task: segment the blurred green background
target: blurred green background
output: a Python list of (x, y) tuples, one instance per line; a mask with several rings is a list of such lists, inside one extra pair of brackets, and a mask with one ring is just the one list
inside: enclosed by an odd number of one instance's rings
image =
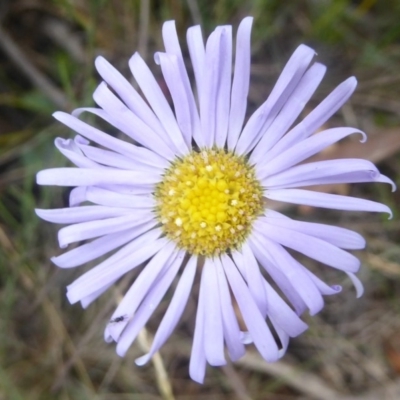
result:
[[(359, 275), (366, 287), (366, 294), (357, 301), (350, 283), (340, 274), (323, 271), (327, 279), (345, 286), (341, 295), (328, 299), (324, 311), (316, 317), (304, 316), (311, 329), (294, 341), (283, 361), (271, 365), (261, 362), (252, 348), (241, 362), (221, 368), (209, 368), (205, 384), (201, 386), (189, 380), (188, 367), (196, 299), (196, 288), (179, 327), (161, 352), (167, 376), (164, 382), (159, 382), (161, 366), (135, 367), (133, 360), (144, 351), (136, 343), (124, 360), (115, 355), (114, 345), (104, 344), (102, 333), (123, 288), (113, 288), (86, 311), (67, 303), (64, 288), (83, 271), (59, 271), (48, 259), (60, 252), (56, 238), (57, 227), (38, 220), (33, 211), (35, 207), (47, 208), (67, 206), (68, 191), (58, 188), (43, 188), (35, 185), (35, 173), (44, 168), (68, 165), (52, 144), (56, 136), (72, 137), (73, 133), (51, 119), (53, 111), (93, 105), (91, 94), (100, 80), (93, 67), (93, 59), (101, 53), (129, 78), (127, 59), (138, 49), (158, 78), (161, 74), (152, 57), (154, 51), (162, 49), (161, 30), (163, 21), (175, 18), (185, 54), (185, 31), (190, 26), (201, 22), (204, 34), (209, 34), (217, 24), (232, 24), (235, 32), (241, 19), (249, 14), (255, 17), (252, 38), (252, 83), (248, 109), (253, 110), (266, 98), (282, 67), (298, 44), (305, 43), (316, 49), (319, 61), (329, 66), (327, 76), (308, 107), (307, 112), (345, 78), (355, 74), (360, 84), (351, 101), (329, 122), (330, 126), (350, 125), (368, 132), (369, 140), (365, 146), (351, 140), (332, 147), (319, 157), (364, 157), (376, 163), (383, 172), (399, 183), (400, 115), (400, 1), (301, 0), (295, 1), (263, 0), (242, 1), (234, 0), (141, 0), (0, 0), (0, 400), (39, 399), (258, 399), (400, 399), (400, 319), (399, 310), (400, 276), (399, 221), (372, 214), (329, 212), (300, 207), (286, 209), (293, 217), (341, 225), (359, 231), (368, 241), (367, 250), (356, 254), (362, 259), (363, 267)], [(398, 196), (382, 185), (342, 185), (321, 190), (365, 197), (386, 203), (398, 214)], [(164, 301), (147, 327), (151, 335), (167, 305)]]

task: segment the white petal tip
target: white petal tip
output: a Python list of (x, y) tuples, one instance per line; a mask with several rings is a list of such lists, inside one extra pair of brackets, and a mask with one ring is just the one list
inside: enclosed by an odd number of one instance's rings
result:
[(150, 359), (151, 358), (149, 354), (146, 354), (136, 359), (135, 360), (135, 364), (138, 366), (142, 366), (146, 364)]
[[(119, 347), (117, 344), (116, 352), (118, 356), (122, 358), (125, 357), (126, 353), (127, 353), (127, 349), (123, 348), (119, 348)], [(115, 338), (114, 340), (116, 341)]]

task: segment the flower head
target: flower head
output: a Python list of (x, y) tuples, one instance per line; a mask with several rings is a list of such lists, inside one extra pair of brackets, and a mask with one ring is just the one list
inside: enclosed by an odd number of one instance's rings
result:
[[(172, 108), (147, 65), (137, 52), (129, 61), (130, 69), (144, 97), (102, 57), (96, 58), (96, 67), (103, 80), (93, 95), (99, 108), (81, 108), (70, 114), (56, 112), (54, 117), (78, 133), (74, 140), (56, 139), (55, 146), (77, 167), (44, 170), (38, 173), (37, 183), (72, 187), (69, 208), (36, 211), (46, 221), (69, 225), (59, 230), (59, 242), (62, 249), (73, 243), (86, 242), (51, 260), (62, 269), (76, 267), (108, 254), (107, 258), (67, 287), (68, 300), (86, 307), (126, 274), (137, 267), (142, 270), (116, 309), (105, 329), (105, 340), (117, 342), (117, 353), (123, 356), (146, 323), (176, 277), (180, 277), (169, 306), (158, 328), (149, 353), (138, 359), (137, 364), (145, 364), (166, 341), (178, 322), (190, 294), (197, 270), (200, 277), (200, 288), (189, 374), (196, 381), (203, 382), (206, 363), (216, 366), (226, 364), (224, 345), (233, 361), (245, 354), (245, 345), (252, 342), (266, 361), (275, 361), (285, 353), (290, 338), (301, 334), (308, 326), (299, 317), (307, 308), (312, 315), (323, 309), (323, 296), (339, 293), (341, 287), (327, 285), (292, 256), (286, 249), (292, 249), (349, 275), (360, 296), (363, 287), (354, 274), (359, 268), (359, 260), (347, 251), (364, 247), (365, 241), (359, 234), (343, 228), (293, 220), (269, 208), (269, 199), (326, 208), (391, 213), (387, 206), (368, 200), (301, 189), (308, 186), (331, 183), (384, 182), (395, 185), (369, 161), (356, 159), (304, 162), (322, 149), (352, 134), (358, 134), (365, 140), (365, 134), (357, 129), (346, 127), (328, 129), (314, 135), (347, 100), (357, 85), (353, 76), (341, 84), (301, 121), (295, 123), (324, 76), (326, 67), (314, 61), (315, 51), (301, 44), (289, 60), (267, 100), (246, 120), (250, 72), (250, 37), (252, 17), (241, 22), (237, 32), (235, 61), (232, 81), (232, 34), (230, 25), (217, 27), (204, 46), (200, 26), (188, 29), (187, 39), (197, 90), (196, 98), (192, 90), (173, 21), (166, 22), (163, 27), (164, 51), (155, 54), (172, 98)], [(77, 119), (84, 112), (95, 114), (125, 134), (125, 140), (120, 140)], [(232, 301), (236, 303), (246, 326), (242, 331)], [(275, 290), (277, 285), (284, 297)]]

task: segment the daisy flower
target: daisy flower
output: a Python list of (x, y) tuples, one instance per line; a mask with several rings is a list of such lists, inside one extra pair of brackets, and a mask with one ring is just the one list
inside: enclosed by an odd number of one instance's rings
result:
[[(204, 44), (200, 26), (193, 26), (187, 32), (187, 42), (197, 90), (192, 89), (173, 20), (166, 22), (162, 29), (165, 51), (156, 53), (154, 59), (160, 67), (172, 100), (171, 105), (144, 60), (135, 52), (128, 64), (142, 94), (102, 57), (95, 59), (96, 68), (103, 80), (92, 95), (99, 108), (79, 108), (71, 114), (56, 112), (53, 117), (79, 134), (73, 140), (55, 139), (56, 148), (76, 166), (43, 170), (37, 174), (37, 184), (73, 187), (68, 208), (35, 211), (43, 220), (67, 225), (59, 230), (58, 237), (61, 249), (78, 242), (77, 246), (51, 260), (60, 268), (73, 268), (102, 257), (102, 261), (67, 287), (67, 296), (71, 304), (79, 302), (85, 308), (125, 275), (136, 268), (142, 268), (105, 327), (105, 341), (115, 341), (118, 354), (123, 357), (176, 278), (177, 283), (168, 307), (159, 325), (149, 352), (135, 361), (139, 365), (145, 364), (166, 341), (177, 324), (191, 293), (196, 274), (200, 283), (189, 371), (193, 380), (203, 382), (207, 363), (214, 366), (225, 365), (227, 356), (234, 361), (244, 355), (246, 345), (252, 342), (266, 362), (276, 361), (285, 353), (290, 339), (308, 329), (299, 316), (307, 309), (312, 316), (324, 308), (323, 296), (336, 294), (342, 289), (338, 286), (329, 286), (294, 258), (287, 249), (295, 250), (332, 268), (344, 271), (355, 285), (358, 295), (362, 295), (362, 284), (355, 275), (360, 265), (359, 260), (346, 250), (362, 249), (366, 243), (359, 234), (344, 228), (294, 220), (269, 208), (270, 200), (332, 209), (392, 213), (387, 206), (370, 200), (318, 192), (302, 188), (320, 184), (372, 182), (394, 183), (367, 160), (355, 159), (304, 162), (311, 156), (349, 135), (358, 134), (364, 142), (366, 135), (356, 128), (342, 127), (327, 129), (314, 135), (348, 99), (357, 86), (353, 76), (337, 87), (300, 122), (299, 116), (323, 78), (327, 67), (314, 61), (315, 51), (301, 44), (290, 58), (267, 99), (253, 114), (246, 118), (250, 73), (250, 40), (252, 17), (241, 21), (237, 32), (234, 69), (232, 65), (233, 42), (231, 26), (217, 26)], [(124, 141), (83, 122), (77, 117), (86, 112), (96, 115), (125, 135)]]

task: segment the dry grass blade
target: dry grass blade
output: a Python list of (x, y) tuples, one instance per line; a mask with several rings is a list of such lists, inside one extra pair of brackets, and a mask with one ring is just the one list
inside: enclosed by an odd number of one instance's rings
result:
[(37, 69), (23, 53), (18, 46), (0, 25), (0, 46), (3, 50), (13, 62), (32, 83), (40, 91), (51, 101), (58, 107), (63, 110), (68, 110), (71, 108), (65, 94), (52, 84), (50, 80)]
[(245, 356), (237, 362), (240, 365), (249, 369), (267, 374), (285, 382), (285, 383), (312, 399), (319, 400), (336, 400), (342, 398), (342, 395), (331, 388), (321, 379), (313, 374), (287, 364), (283, 362), (267, 363), (257, 354), (248, 352)]

